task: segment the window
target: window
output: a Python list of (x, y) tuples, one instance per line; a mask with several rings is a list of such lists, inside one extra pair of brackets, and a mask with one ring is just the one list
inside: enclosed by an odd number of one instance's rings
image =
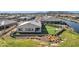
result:
[(28, 31), (32, 31), (31, 28), (28, 28)]
[(31, 28), (25, 28), (25, 31), (33, 31), (33, 29)]
[(22, 28), (17, 29), (20, 31), (22, 31)]
[(39, 31), (41, 29), (39, 28), (35, 28), (35, 31)]

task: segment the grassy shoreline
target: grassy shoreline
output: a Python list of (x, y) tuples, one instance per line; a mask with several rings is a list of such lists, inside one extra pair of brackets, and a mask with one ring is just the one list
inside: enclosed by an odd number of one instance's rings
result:
[(64, 47), (79, 47), (79, 34), (76, 33), (69, 30), (67, 30), (63, 32), (61, 36), (63, 36), (60, 38), (64, 41), (60, 43), (59, 46)]

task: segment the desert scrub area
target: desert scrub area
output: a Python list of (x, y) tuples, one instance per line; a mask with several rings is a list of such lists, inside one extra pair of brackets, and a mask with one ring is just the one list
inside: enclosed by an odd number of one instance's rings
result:
[(72, 31), (68, 30), (64, 31), (61, 35), (62, 37), (60, 38), (64, 41), (59, 44), (61, 47), (79, 47), (79, 34), (76, 33)]
[(0, 47), (36, 47), (43, 46), (47, 46), (48, 43), (44, 42), (36, 41), (37, 40), (25, 39), (17, 39), (9, 37), (5, 37), (7, 38), (0, 38)]

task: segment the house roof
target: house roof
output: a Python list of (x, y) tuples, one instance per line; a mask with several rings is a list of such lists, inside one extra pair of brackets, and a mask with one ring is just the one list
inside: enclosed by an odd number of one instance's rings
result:
[(16, 23), (16, 21), (4, 19), (0, 20), (0, 26), (7, 25), (12, 23)]
[(18, 19), (22, 19), (27, 18), (28, 19), (30, 17), (21, 17)]
[(32, 24), (42, 27), (41, 26), (41, 22), (36, 20), (32, 20), (34, 21), (27, 21), (20, 24), (18, 25), (21, 26), (29, 23)]
[(62, 20), (54, 17), (42, 17), (44, 18), (40, 21), (60, 21)]
[(26, 19), (24, 18), (28, 19), (31, 19), (32, 17), (36, 17), (34, 16), (22, 16), (24, 17), (19, 17), (19, 19)]

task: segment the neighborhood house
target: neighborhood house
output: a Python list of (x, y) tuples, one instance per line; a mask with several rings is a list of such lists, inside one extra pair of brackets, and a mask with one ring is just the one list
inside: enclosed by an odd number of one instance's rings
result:
[(22, 32), (27, 33), (40, 33), (41, 32), (41, 28), (42, 26), (40, 21), (34, 20), (32, 21), (27, 21), (20, 24), (17, 28), (17, 32), (19, 32), (24, 33)]

